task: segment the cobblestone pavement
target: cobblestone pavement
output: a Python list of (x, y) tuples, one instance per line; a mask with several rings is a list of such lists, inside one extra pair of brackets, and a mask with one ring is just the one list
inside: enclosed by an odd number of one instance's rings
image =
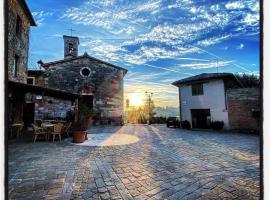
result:
[(77, 146), (66, 141), (58, 142), (38, 142), (10, 143), (8, 152), (9, 182), (9, 199), (152, 199), (208, 199), (259, 199), (259, 177), (260, 173), (259, 162), (259, 136), (234, 133), (225, 133), (194, 131), (188, 131), (180, 129), (167, 128), (162, 125), (130, 125), (122, 127), (94, 127), (89, 131), (93, 133), (119, 131), (127, 134), (136, 135), (140, 140), (136, 143), (118, 146), (96, 147)]

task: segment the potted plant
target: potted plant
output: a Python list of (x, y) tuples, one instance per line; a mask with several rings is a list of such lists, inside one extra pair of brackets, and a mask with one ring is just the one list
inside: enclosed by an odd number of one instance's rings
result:
[[(77, 122), (74, 123), (73, 128), (73, 135), (74, 143), (82, 143), (86, 140), (88, 139), (87, 136), (87, 130), (91, 124), (92, 118), (91, 120), (92, 114), (92, 109), (91, 109), (86, 105), (82, 103), (79, 105), (78, 112), (78, 118)], [(88, 117), (90, 117), (90, 120), (89, 119)], [(90, 121), (90, 123), (88, 122)]]

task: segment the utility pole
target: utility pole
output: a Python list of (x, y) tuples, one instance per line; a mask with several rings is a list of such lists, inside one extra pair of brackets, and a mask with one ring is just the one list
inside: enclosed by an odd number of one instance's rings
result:
[(152, 123), (150, 122), (151, 118), (151, 110), (150, 112), (151, 104), (151, 100), (152, 102), (151, 98), (153, 95), (153, 93), (148, 93), (146, 90), (145, 94), (147, 98), (148, 106), (148, 124)]

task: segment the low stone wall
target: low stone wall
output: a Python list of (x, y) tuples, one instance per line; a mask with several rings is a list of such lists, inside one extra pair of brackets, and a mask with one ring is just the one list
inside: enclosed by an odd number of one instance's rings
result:
[(259, 88), (241, 88), (239, 89), (231, 89), (227, 91), (227, 96), (228, 112), (230, 129), (232, 130), (249, 131), (247, 132), (254, 131), (258, 132), (260, 129), (260, 92)]
[(59, 118), (63, 119), (66, 118), (66, 113), (73, 110), (72, 103), (72, 102), (64, 100), (57, 99), (52, 97), (44, 96), (42, 100), (36, 100), (35, 105), (35, 120), (40, 119), (52, 119)]

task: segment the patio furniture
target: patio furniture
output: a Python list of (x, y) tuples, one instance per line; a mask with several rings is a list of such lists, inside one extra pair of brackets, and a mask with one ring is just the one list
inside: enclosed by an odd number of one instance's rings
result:
[(13, 131), (15, 134), (17, 139), (18, 138), (22, 136), (22, 130), (24, 126), (24, 123), (22, 122), (18, 123), (13, 123), (11, 126), (11, 139), (13, 135)]
[(61, 136), (63, 125), (62, 123), (56, 123), (58, 124), (54, 124), (54, 130), (51, 134), (53, 135), (53, 143), (55, 139), (55, 137), (57, 134), (59, 138), (59, 141), (61, 141)]
[(69, 138), (69, 133), (71, 129), (72, 122), (67, 122), (63, 127), (63, 133), (66, 133)]
[(50, 139), (50, 135), (53, 130), (54, 126), (55, 125), (47, 122), (46, 123), (42, 123), (41, 126), (45, 131), (47, 135), (47, 138)]
[(35, 124), (31, 124), (31, 125), (33, 129), (34, 139), (34, 143), (38, 137), (39, 136), (44, 136), (44, 137), (47, 141), (47, 134), (45, 130), (44, 129), (44, 128), (36, 126)]

